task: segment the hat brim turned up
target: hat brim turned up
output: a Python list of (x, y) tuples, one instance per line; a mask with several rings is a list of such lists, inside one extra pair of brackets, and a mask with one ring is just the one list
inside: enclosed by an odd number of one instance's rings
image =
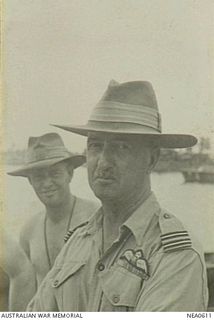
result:
[(28, 177), (30, 173), (33, 169), (38, 169), (48, 167), (62, 162), (67, 161), (71, 163), (74, 169), (75, 169), (84, 164), (86, 160), (85, 156), (81, 155), (74, 155), (72, 156), (64, 157), (60, 157), (51, 159), (47, 159), (35, 162), (36, 163), (30, 163), (25, 165), (20, 168), (13, 171), (6, 173), (9, 175), (13, 176), (17, 176)]
[(142, 135), (142, 139), (145, 138), (149, 138), (157, 141), (159, 146), (162, 148), (186, 148), (194, 146), (197, 142), (197, 138), (191, 135), (187, 134), (165, 134), (159, 133), (151, 128), (144, 126), (134, 124), (130, 123), (110, 123), (90, 121), (87, 125), (77, 126), (69, 126), (57, 125), (53, 124), (53, 126), (84, 136), (88, 136), (88, 132), (102, 132), (119, 134), (123, 134)]

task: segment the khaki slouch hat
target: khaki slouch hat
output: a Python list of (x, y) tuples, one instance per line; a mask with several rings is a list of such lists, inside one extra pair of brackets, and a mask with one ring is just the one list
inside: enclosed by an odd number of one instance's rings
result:
[(123, 134), (129, 134), (142, 135), (142, 139), (149, 138), (156, 141), (161, 148), (184, 148), (191, 147), (197, 143), (197, 139), (193, 136), (188, 134), (166, 134), (162, 133), (161, 123), (161, 119), (155, 94), (152, 85), (146, 81), (135, 81), (118, 84), (115, 80), (111, 80), (107, 89), (104, 95), (93, 110), (86, 125), (70, 125), (66, 126), (62, 125), (53, 125), (65, 130), (85, 136), (87, 136), (89, 132), (101, 132)]
[(44, 168), (58, 163), (63, 161), (67, 161), (71, 163), (74, 169), (82, 165), (86, 160), (85, 156), (81, 155), (74, 155), (66, 149), (62, 140), (60, 136), (56, 133), (48, 133), (38, 137), (30, 137), (28, 141), (28, 148), (26, 152), (26, 157), (25, 162), (23, 166), (15, 170), (7, 173), (10, 175), (15, 176), (19, 176), (28, 177), (29, 173), (34, 169)]

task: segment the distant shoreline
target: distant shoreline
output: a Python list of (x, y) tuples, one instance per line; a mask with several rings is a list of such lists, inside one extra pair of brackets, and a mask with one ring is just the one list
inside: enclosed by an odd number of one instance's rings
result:
[[(203, 150), (203, 148), (199, 149), (202, 151), (195, 152), (190, 148), (184, 151), (175, 149), (161, 149), (160, 157), (158, 162), (153, 171), (160, 173), (169, 172), (181, 172), (184, 170), (192, 169), (196, 169), (204, 165), (214, 166), (214, 159), (213, 155), (209, 151), (211, 150), (208, 148)], [(18, 166), (22, 166), (25, 162), (26, 154), (25, 150), (17, 150), (11, 149), (6, 152), (1, 154), (2, 158), (6, 165)], [(84, 155), (86, 151), (84, 149), (83, 153)], [(87, 165), (85, 163), (84, 167)]]

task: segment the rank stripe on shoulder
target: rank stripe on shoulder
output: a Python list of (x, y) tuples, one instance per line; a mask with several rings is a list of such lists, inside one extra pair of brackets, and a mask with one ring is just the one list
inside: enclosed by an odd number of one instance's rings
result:
[(170, 251), (178, 249), (190, 248), (192, 245), (192, 244), (191, 240), (187, 231), (175, 231), (177, 232), (166, 233), (168, 234), (161, 235), (161, 240), (164, 251)]
[(79, 225), (73, 229), (72, 230), (68, 230), (64, 237), (64, 242), (67, 242), (69, 239), (73, 234), (76, 230), (88, 224), (88, 221), (85, 222)]
[(164, 246), (164, 249), (169, 249), (177, 247), (183, 248), (181, 247), (191, 247), (191, 242), (187, 242), (187, 243), (178, 244), (177, 242), (177, 244), (173, 244), (166, 246)]
[(169, 241), (162, 241), (162, 243), (165, 247), (174, 243), (180, 244), (183, 243), (188, 243), (190, 242), (191, 244), (191, 241), (189, 237), (187, 237), (183, 239), (176, 239)]
[(170, 237), (181, 236), (188, 235), (188, 232), (186, 231), (178, 231), (174, 232), (168, 233), (161, 235), (161, 237), (162, 239)]
[(187, 234), (181, 234), (183, 235), (178, 235), (163, 237), (160, 239), (163, 241), (171, 241), (171, 239), (178, 239), (176, 240), (182, 239), (186, 237), (189, 238), (189, 235)]
[(173, 242), (165, 244), (163, 244), (164, 248), (168, 248), (173, 246), (182, 245), (191, 245), (191, 241), (189, 240), (182, 240), (184, 241), (177, 242)]

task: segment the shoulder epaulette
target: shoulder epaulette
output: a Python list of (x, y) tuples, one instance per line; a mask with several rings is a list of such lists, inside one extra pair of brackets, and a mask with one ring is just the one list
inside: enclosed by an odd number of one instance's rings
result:
[(77, 226), (73, 229), (71, 231), (71, 229), (67, 231), (66, 235), (64, 237), (64, 242), (67, 242), (69, 239), (73, 234), (76, 230), (88, 224), (88, 221), (85, 222)]
[(161, 235), (161, 240), (163, 248), (165, 252), (173, 251), (182, 249), (189, 248), (192, 246), (191, 240), (187, 231), (175, 231), (177, 232), (173, 232), (164, 234)]
[(160, 215), (160, 221), (159, 219), (162, 234), (161, 235), (161, 243), (163, 248), (165, 252), (170, 252), (184, 249), (193, 247), (192, 246), (192, 242), (190, 238), (189, 234), (185, 229), (182, 223), (174, 216), (164, 211)]

